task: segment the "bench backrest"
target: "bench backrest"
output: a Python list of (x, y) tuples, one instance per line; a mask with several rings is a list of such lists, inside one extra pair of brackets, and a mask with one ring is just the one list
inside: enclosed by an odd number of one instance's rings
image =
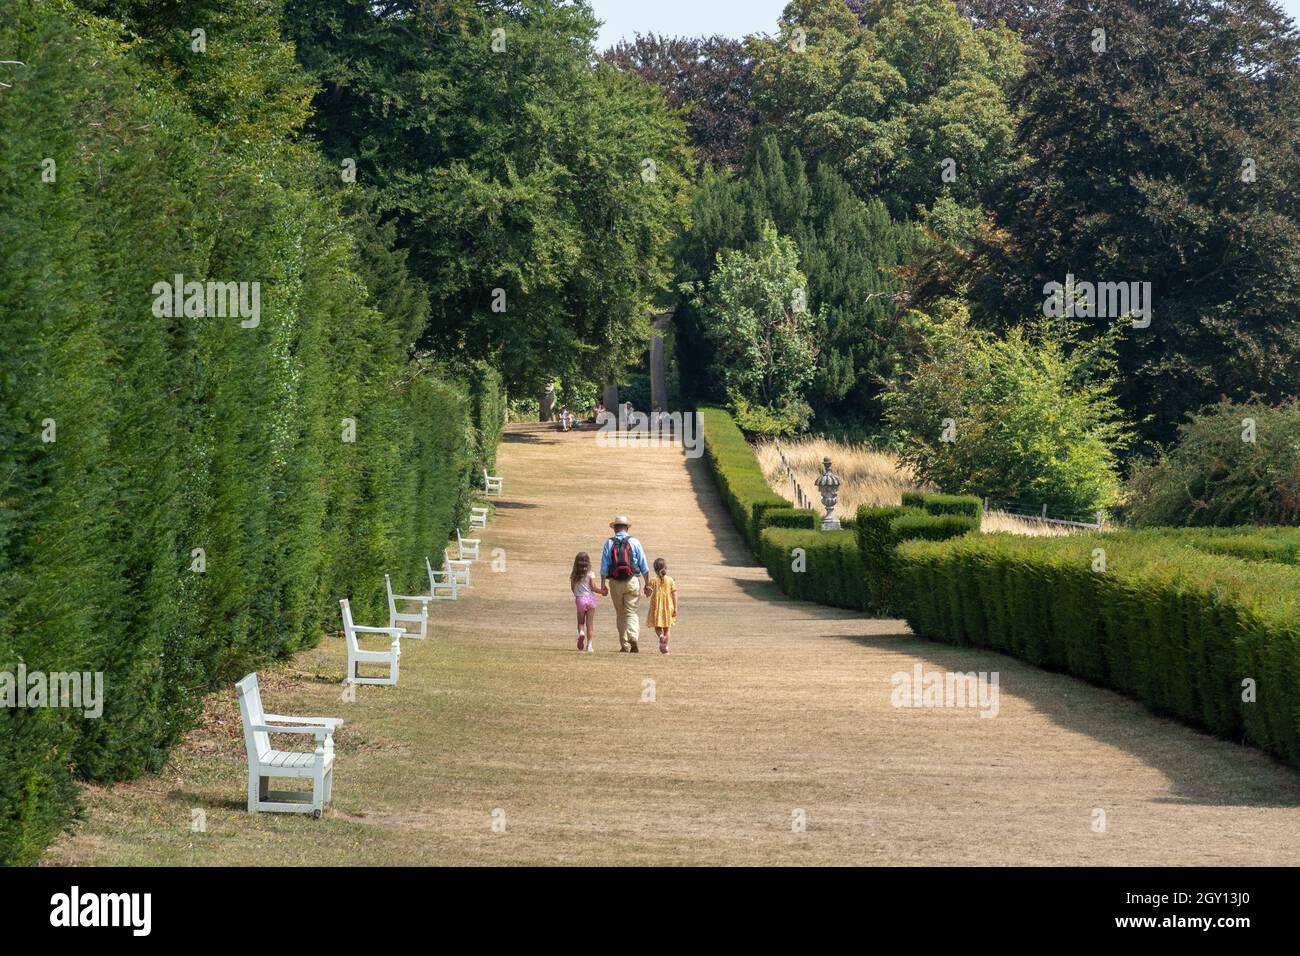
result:
[(446, 590), (449, 586), (454, 596), (457, 592), (457, 584), (455, 575), (450, 572), (450, 567), (448, 567), (447, 579), (445, 583), (440, 585), (436, 583), (435, 575), (435, 571), (432, 566), (430, 558), (426, 557), (426, 566), (428, 570), (430, 589), (430, 595), (436, 595), (439, 588)]
[(247, 753), (250, 760), (256, 760), (271, 749), (268, 734), (260, 731), (254, 732), (251, 728), (265, 723), (264, 712), (260, 696), (257, 674), (254, 672), (247, 675), (237, 683)]
[(359, 650), (352, 616), (348, 599), (342, 599), (340, 602), (342, 618), (345, 634), (346, 641), (350, 649), (355, 652)]
[(396, 621), (397, 611), (390, 576), (386, 574), (385, 579), (388, 606), (390, 614), (390, 621)]

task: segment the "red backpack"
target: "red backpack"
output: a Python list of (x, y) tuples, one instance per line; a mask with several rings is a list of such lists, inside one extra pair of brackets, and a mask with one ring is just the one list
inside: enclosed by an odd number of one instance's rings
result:
[(611, 578), (620, 581), (630, 580), (637, 574), (637, 569), (634, 564), (633, 551), (630, 538), (619, 539), (615, 537), (610, 539), (612, 544), (611, 561)]

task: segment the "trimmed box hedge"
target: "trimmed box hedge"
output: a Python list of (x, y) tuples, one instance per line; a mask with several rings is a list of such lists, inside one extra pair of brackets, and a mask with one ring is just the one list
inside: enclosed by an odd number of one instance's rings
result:
[(772, 509), (790, 510), (790, 503), (772, 491), (763, 474), (752, 447), (726, 410), (716, 406), (701, 406), (698, 410), (701, 417), (700, 425), (704, 438), (704, 456), (715, 479), (724, 504), (755, 555), (759, 554), (759, 536), (765, 512)]
[(901, 497), (902, 505), (921, 509), (932, 515), (945, 515), (950, 514), (961, 515), (979, 520), (982, 516), (982, 502), (978, 497), (969, 495), (952, 495), (922, 492), (904, 492)]
[[(969, 536), (946, 542), (905, 541), (895, 552), (896, 593), (904, 616), (917, 635), (950, 643), (986, 647), (1114, 689), (1152, 708), (1228, 738), (1247, 741), (1300, 768), (1300, 568), (1202, 553), (1192, 548), (1171, 547), (1172, 536), (1124, 534), (1044, 539), (1005, 535)], [(1256, 702), (1242, 701), (1246, 681), (1254, 681)]]
[(932, 514), (911, 505), (874, 508), (864, 506), (859, 509), (855, 523), (856, 537), (861, 553), (868, 593), (867, 607), (881, 614), (894, 610), (894, 552), (900, 542), (911, 539), (944, 540), (978, 530), (980, 520), (962, 514), (950, 513)]
[(1241, 558), (1252, 561), (1268, 561), (1291, 565), (1300, 564), (1300, 528), (1280, 527), (1237, 527), (1215, 529), (1207, 528), (1153, 529), (1130, 533), (1136, 536), (1157, 536), (1174, 540), (1203, 552)]
[[(842, 530), (838, 531), (804, 530), (768, 526), (760, 534), (760, 559), (771, 577), (786, 595), (796, 598), (856, 610), (866, 610), (869, 603), (863, 565), (854, 532)], [(802, 554), (796, 554), (796, 549), (802, 549)]]
[(816, 512), (810, 509), (788, 508), (772, 508), (764, 511), (762, 519), (764, 528), (773, 527), (808, 530), (819, 530), (820, 519)]

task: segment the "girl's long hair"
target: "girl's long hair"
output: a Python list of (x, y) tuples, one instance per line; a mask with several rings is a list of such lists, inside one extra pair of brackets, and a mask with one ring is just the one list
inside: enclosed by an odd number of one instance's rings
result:
[(588, 553), (584, 552), (579, 552), (575, 557), (573, 566), (570, 577), (570, 582), (571, 588), (575, 587), (579, 581), (584, 580), (591, 570), (591, 562)]
[(665, 559), (661, 558), (657, 558), (653, 564), (653, 568), (660, 578), (664, 577), (667, 570), (667, 564)]

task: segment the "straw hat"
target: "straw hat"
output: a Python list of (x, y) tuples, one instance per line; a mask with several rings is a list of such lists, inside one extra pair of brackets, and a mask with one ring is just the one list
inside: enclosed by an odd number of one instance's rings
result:
[(611, 529), (613, 529), (619, 526), (623, 526), (630, 530), (630, 521), (626, 515), (617, 515), (609, 525)]

